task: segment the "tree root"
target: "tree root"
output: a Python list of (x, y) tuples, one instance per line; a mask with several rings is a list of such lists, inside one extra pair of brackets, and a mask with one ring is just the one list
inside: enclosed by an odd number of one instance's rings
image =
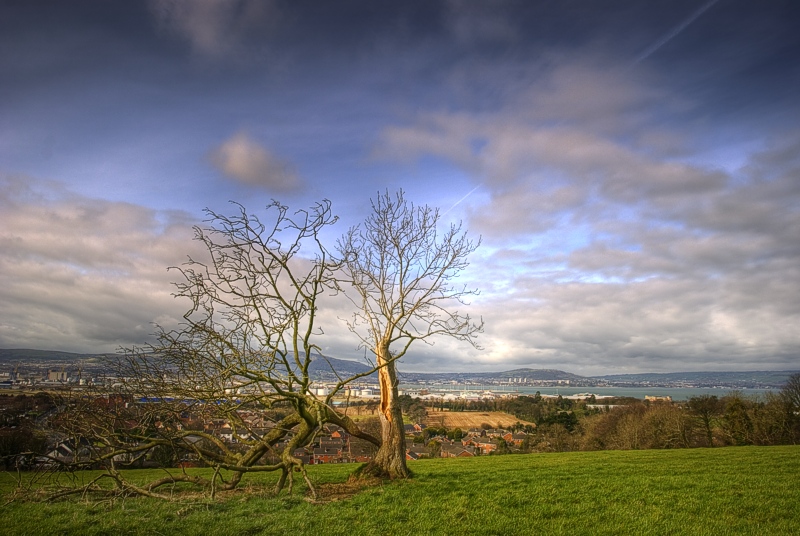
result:
[(409, 470), (407, 475), (398, 475), (391, 472), (378, 464), (374, 460), (361, 465), (352, 475), (357, 478), (388, 480), (404, 479), (413, 477), (413, 473)]

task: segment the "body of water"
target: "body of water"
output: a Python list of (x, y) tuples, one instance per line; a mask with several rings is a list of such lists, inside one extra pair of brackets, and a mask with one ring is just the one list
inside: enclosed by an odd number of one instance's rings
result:
[(507, 386), (478, 386), (472, 385), (467, 388), (455, 386), (441, 386), (401, 385), (401, 390), (412, 391), (426, 388), (430, 393), (445, 392), (449, 393), (490, 391), (498, 394), (509, 393), (516, 393), (520, 395), (534, 395), (537, 391), (544, 395), (559, 395), (566, 396), (584, 393), (591, 393), (597, 396), (622, 396), (643, 399), (647, 396), (670, 396), (674, 402), (687, 400), (695, 396), (710, 395), (721, 397), (735, 391), (741, 392), (745, 396), (749, 397), (762, 396), (769, 392), (778, 393), (779, 389), (745, 389), (723, 388), (679, 388), (657, 387), (537, 387), (523, 386), (519, 387)]

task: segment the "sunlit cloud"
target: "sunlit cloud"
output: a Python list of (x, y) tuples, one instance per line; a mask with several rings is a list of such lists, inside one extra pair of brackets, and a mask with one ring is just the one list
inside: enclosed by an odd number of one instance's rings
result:
[(281, 159), (264, 147), (253, 140), (245, 132), (240, 132), (223, 143), (211, 152), (210, 159), (214, 166), (227, 176), (243, 183), (266, 188), (273, 191), (282, 192), (296, 191), (303, 186), (300, 178), (289, 163)]

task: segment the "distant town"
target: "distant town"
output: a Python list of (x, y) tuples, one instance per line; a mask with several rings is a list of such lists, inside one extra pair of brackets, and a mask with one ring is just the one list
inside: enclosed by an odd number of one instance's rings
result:
[[(407, 460), (428, 457), (466, 457), (486, 455), (594, 449), (619, 439), (616, 435), (596, 436), (604, 429), (587, 426), (611, 411), (619, 416), (634, 411), (641, 426), (645, 426), (647, 412), (667, 412), (690, 417), (696, 413), (698, 401), (711, 400), (715, 416), (737, 402), (755, 407), (764, 402), (744, 401), (730, 390), (758, 389), (779, 391), (793, 372), (708, 372), (585, 377), (554, 369), (518, 369), (494, 373), (404, 374), (401, 379), (399, 402), (408, 421), (405, 427)], [(41, 432), (74, 397), (90, 400), (93, 407), (116, 411), (146, 411), (158, 404), (175, 404), (181, 408), (173, 420), (156, 419), (152, 424), (156, 433), (181, 433), (212, 438), (234, 449), (267, 435), (281, 418), (280, 409), (244, 404), (231, 415), (208, 415), (203, 401), (173, 397), (167, 392), (156, 398), (117, 389), (126, 380), (115, 375), (110, 356), (27, 350), (0, 350), (0, 408), (0, 433), (18, 440), (18, 452), (34, 452), (38, 455), (19, 458), (25, 467), (73, 464), (89, 456), (89, 447), (63, 434)], [(308, 465), (370, 461), (375, 454), (375, 446), (332, 424), (325, 424), (311, 443), (291, 453)], [(357, 420), (375, 419), (381, 393), (376, 380), (366, 376), (340, 390), (329, 402)], [(312, 361), (312, 394), (322, 399), (329, 396), (336, 385), (334, 370), (345, 376), (370, 371), (366, 364), (320, 356)], [(722, 432), (695, 426), (681, 441), (683, 446), (739, 444), (778, 444), (786, 438), (762, 437), (754, 433), (740, 441), (730, 429), (730, 415), (721, 421)], [(164, 450), (122, 461), (144, 467), (203, 466), (203, 459), (188, 451), (180, 455)], [(232, 401), (247, 400), (254, 386), (232, 383), (225, 391)], [(264, 463), (277, 462), (276, 454), (289, 444), (287, 438), (272, 446), (274, 451), (264, 455)], [(656, 390), (661, 387), (687, 391), (691, 394), (678, 400)], [(701, 396), (691, 389), (722, 388), (730, 391)], [(752, 411), (752, 423), (770, 413)], [(630, 397), (631, 388), (641, 388), (642, 396)], [(658, 442), (641, 448), (665, 448)], [(766, 402), (774, 404), (777, 397), (765, 397)], [(271, 389), (261, 384), (259, 391)]]
[[(498, 372), (464, 373), (400, 373), (401, 385), (410, 395), (424, 397), (434, 396), (462, 398), (506, 396), (512, 395), (518, 389), (565, 387), (574, 388), (602, 388), (625, 387), (759, 389), (780, 389), (794, 371), (693, 372), (610, 375), (587, 377), (552, 369), (525, 369)], [(9, 389), (50, 388), (92, 386), (110, 386), (118, 381), (108, 363), (108, 354), (75, 354), (63, 352), (21, 349), (0, 349), (0, 388)], [(321, 396), (335, 383), (336, 374), (354, 374), (369, 370), (367, 364), (327, 357), (314, 359), (311, 372)], [(367, 376), (344, 391), (342, 396), (368, 399), (377, 396), (377, 378)]]

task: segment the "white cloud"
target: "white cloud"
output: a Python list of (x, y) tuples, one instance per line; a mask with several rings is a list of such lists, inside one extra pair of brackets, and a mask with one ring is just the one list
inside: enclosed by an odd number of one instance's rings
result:
[[(800, 166), (797, 159), (798, 135), (785, 132), (780, 141), (763, 140), (769, 151), (745, 155), (742, 169), (722, 169), (702, 154), (704, 131), (665, 126), (670, 114), (686, 112), (692, 105), (672, 96), (645, 75), (581, 60), (556, 66), (494, 112), (438, 111), (420, 113), (408, 123), (387, 128), (377, 153), (406, 162), (434, 155), (467, 172), (490, 195), (488, 203), (465, 202), (470, 229), (484, 235), (484, 257), (475, 261), (473, 281), (485, 291), (473, 309), (486, 320), (485, 353), (468, 352), (468, 359), (487, 364), (559, 368), (584, 373), (629, 370), (795, 368), (800, 350), (800, 311), (796, 289), (800, 287)], [(442, 363), (439, 369), (453, 369), (453, 363)]]
[(263, 187), (280, 192), (296, 191), (303, 186), (300, 178), (289, 163), (281, 159), (264, 147), (253, 140), (245, 132), (240, 132), (229, 139), (212, 151), (210, 158), (215, 167), (228, 176), (246, 184)]
[(145, 342), (154, 330), (152, 323), (156, 321), (166, 324), (177, 322), (186, 307), (172, 298), (171, 276), (166, 267), (180, 264), (194, 248), (190, 219), (181, 213), (160, 213), (140, 206), (83, 197), (71, 193), (55, 184), (24, 177), (3, 177), (0, 181), (0, 303), (0, 346), (43, 348), (90, 352), (114, 351), (120, 346)]
[[(183, 264), (189, 256), (200, 261), (208, 256), (202, 244), (194, 239), (193, 225), (198, 223), (185, 213), (156, 211), (136, 205), (80, 196), (65, 189), (58, 183), (23, 177), (2, 176), (0, 180), (0, 304), (0, 347), (49, 349), (90, 353), (110, 352), (151, 341), (155, 323), (166, 328), (176, 327), (191, 304), (186, 300), (173, 297), (173, 284), (180, 276), (167, 268)], [(350, 303), (342, 295), (321, 296), (317, 327), (326, 334), (318, 340), (334, 358), (357, 359), (364, 354), (358, 351), (359, 340), (353, 338), (340, 319), (350, 316)], [(296, 274), (308, 268), (307, 261), (299, 257), (292, 262)], [(255, 210), (251, 215), (261, 217), (267, 226), (273, 220)]]

